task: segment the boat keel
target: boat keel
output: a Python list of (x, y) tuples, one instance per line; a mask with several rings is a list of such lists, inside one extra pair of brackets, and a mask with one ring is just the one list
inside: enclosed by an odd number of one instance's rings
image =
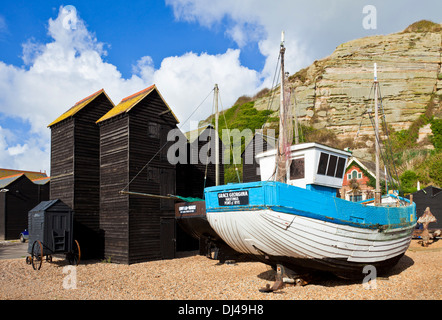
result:
[(292, 270), (280, 264), (277, 264), (276, 271), (276, 275), (274, 284), (271, 287), (270, 284), (266, 284), (266, 287), (260, 288), (259, 291), (265, 293), (274, 292), (283, 288), (287, 285), (301, 286), (305, 286), (310, 282), (311, 278), (310, 274), (299, 274)]

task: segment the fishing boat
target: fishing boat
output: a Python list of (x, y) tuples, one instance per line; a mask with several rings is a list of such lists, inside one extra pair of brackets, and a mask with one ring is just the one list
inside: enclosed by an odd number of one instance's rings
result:
[[(281, 70), (280, 125), (277, 149), (255, 155), (261, 169), (261, 181), (255, 182), (222, 185), (205, 188), (205, 200), (207, 220), (218, 235), (233, 249), (272, 266), (282, 266), (288, 269), (295, 275), (309, 274), (318, 271), (326, 271), (347, 279), (361, 279), (366, 276), (363, 267), (370, 265), (376, 268), (377, 274), (381, 274), (394, 266), (403, 255), (409, 246), (416, 223), (416, 205), (411, 201), (393, 193), (382, 196), (380, 189), (379, 168), (380, 150), (376, 143), (376, 181), (375, 198), (359, 202), (352, 202), (337, 197), (337, 193), (342, 184), (348, 159), (352, 153), (316, 143), (300, 143), (292, 145), (292, 125), (291, 108), (288, 100), (290, 92), (286, 87), (286, 76), (284, 72), (284, 37), (282, 36), (280, 51)], [(375, 93), (375, 141), (379, 142), (378, 104), (377, 93)], [(377, 73), (375, 68), (375, 92), (378, 88)]]

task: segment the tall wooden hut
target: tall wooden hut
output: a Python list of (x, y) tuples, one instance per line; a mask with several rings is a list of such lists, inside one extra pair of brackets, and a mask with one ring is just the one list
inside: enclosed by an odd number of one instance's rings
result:
[[(204, 199), (204, 188), (216, 185), (215, 152), (215, 142), (216, 136), (214, 127), (209, 124), (192, 131), (186, 132), (185, 137), (187, 141), (186, 160), (182, 163), (176, 164), (176, 194), (183, 197), (191, 197)], [(178, 223), (177, 234), (177, 250), (184, 251), (200, 249), (200, 254), (206, 254), (206, 246), (205, 239), (198, 239), (193, 232), (185, 231)], [(220, 150), (219, 155), (219, 183), (224, 185), (224, 166), (222, 161), (225, 148), (221, 138), (218, 137)]]
[(265, 135), (259, 132), (257, 132), (252, 139), (245, 148), (241, 156), (242, 157), (243, 171), (243, 182), (261, 181), (260, 170), (259, 165), (255, 158), (256, 154), (269, 150), (274, 149), (276, 144), (276, 139), (273, 137)]
[(167, 160), (167, 138), (169, 130), (175, 129), (178, 121), (156, 87), (153, 85), (124, 99), (116, 106), (97, 121), (100, 128), (100, 225), (104, 235), (104, 256), (114, 262), (128, 264), (156, 259), (173, 258), (175, 254), (175, 235), (174, 200), (119, 193), (123, 190), (145, 194), (164, 195), (175, 194), (175, 165), (170, 164)]
[(33, 183), (24, 173), (21, 173), (10, 176), (0, 177), (0, 239), (5, 240), (18, 239), (21, 232), (25, 230), (28, 226), (28, 212), (41, 201), (48, 200), (48, 194), (40, 190), (40, 185)]
[(100, 138), (99, 129), (95, 122), (115, 106), (103, 89), (102, 89), (78, 102), (54, 121), (47, 126), (51, 129), (51, 170), (50, 199), (59, 199), (74, 210), (74, 229), (75, 237), (81, 244), (83, 258), (95, 258), (101, 256), (99, 224), (99, 189), (100, 179), (99, 172), (100, 168), (99, 147)]
[[(185, 164), (177, 163), (177, 194), (181, 196), (203, 198), (204, 188), (214, 186), (216, 181), (215, 168), (215, 142), (216, 136), (214, 127), (209, 124), (185, 134), (188, 142), (187, 147), (187, 159)], [(219, 183), (224, 185), (224, 174), (223, 155), (225, 149), (221, 139), (218, 137), (220, 150), (219, 155)]]

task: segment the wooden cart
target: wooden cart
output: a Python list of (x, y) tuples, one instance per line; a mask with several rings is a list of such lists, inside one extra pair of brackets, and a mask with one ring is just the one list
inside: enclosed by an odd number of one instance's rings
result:
[(39, 270), (44, 259), (50, 263), (52, 260), (52, 256), (56, 254), (65, 254), (66, 258), (70, 264), (78, 265), (81, 258), (81, 252), (79, 242), (73, 238), (73, 217), (74, 211), (60, 200), (43, 201), (29, 212), (28, 217), (29, 240), (28, 251), (30, 256), (26, 257), (26, 262), (32, 265), (34, 270)]

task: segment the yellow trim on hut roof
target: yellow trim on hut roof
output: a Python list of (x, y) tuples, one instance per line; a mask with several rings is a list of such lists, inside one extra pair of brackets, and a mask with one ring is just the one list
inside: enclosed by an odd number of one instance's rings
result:
[(107, 95), (104, 90), (105, 89), (100, 89), (100, 90), (85, 98), (79, 101), (72, 107), (64, 113), (51, 123), (47, 126), (50, 127), (74, 115), (82, 109), (91, 102), (102, 93), (104, 93), (110, 102), (114, 105), (112, 101)]
[(162, 100), (176, 120), (178, 124), (179, 121), (158, 90), (155, 85), (149, 87), (127, 97), (121, 100), (121, 102), (98, 120), (96, 123), (98, 123), (111, 118), (120, 114), (129, 112), (132, 108), (152, 92), (155, 90), (159, 95)]

